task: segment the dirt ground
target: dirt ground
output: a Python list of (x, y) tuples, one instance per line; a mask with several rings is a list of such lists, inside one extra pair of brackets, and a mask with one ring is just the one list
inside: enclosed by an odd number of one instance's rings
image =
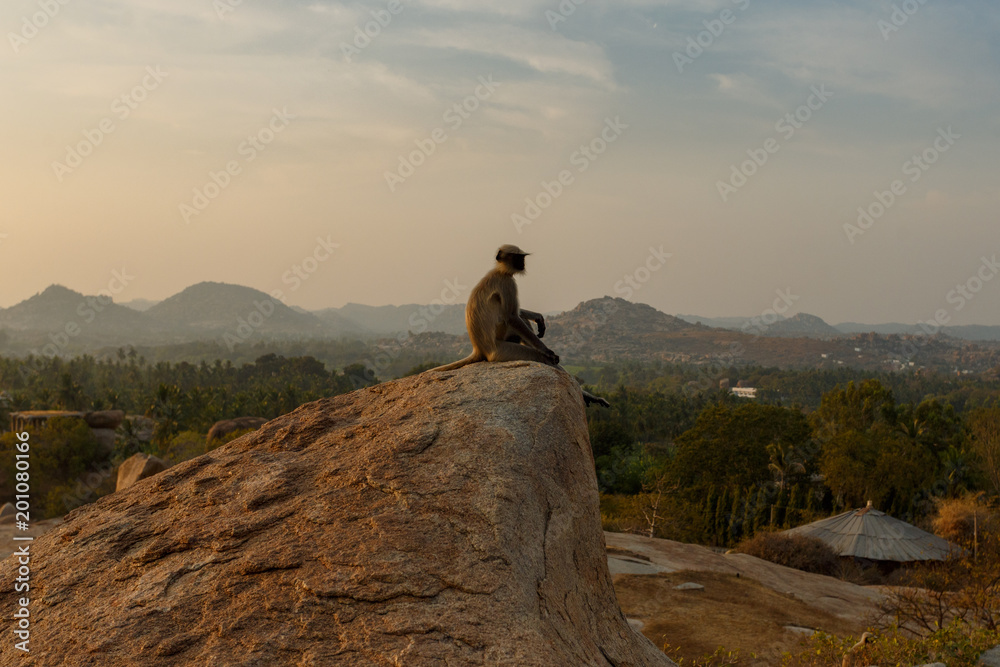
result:
[[(782, 652), (801, 650), (803, 637), (813, 630), (859, 637), (880, 596), (877, 590), (787, 568), (741, 554), (720, 554), (700, 546), (606, 532), (609, 561), (619, 602), (625, 615), (658, 647), (677, 647), (672, 657), (689, 660), (711, 654), (718, 646), (741, 650), (742, 664), (760, 666), (779, 664)], [(675, 590), (675, 586), (689, 582), (702, 585), (703, 589)]]

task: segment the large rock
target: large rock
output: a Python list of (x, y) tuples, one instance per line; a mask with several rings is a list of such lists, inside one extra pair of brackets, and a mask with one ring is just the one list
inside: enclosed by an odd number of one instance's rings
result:
[(163, 460), (145, 453), (137, 453), (122, 463), (118, 469), (116, 485), (116, 492), (120, 491), (143, 479), (153, 476), (167, 469), (168, 464)]
[(109, 429), (113, 431), (119, 427), (125, 418), (125, 413), (120, 410), (106, 410), (90, 412), (85, 415), (85, 420), (92, 429)]
[(215, 423), (209, 430), (207, 437), (207, 442), (211, 443), (215, 440), (221, 440), (233, 433), (250, 429), (257, 429), (268, 421), (267, 419), (256, 417), (245, 416), (232, 419), (222, 420)]
[[(452, 373), (428, 373), (308, 404), (229, 444), (80, 509), (32, 545), (31, 657), (4, 650), (0, 665), (299, 665), (388, 666), (501, 665), (512, 667), (674, 665), (652, 643), (630, 628), (619, 609), (607, 567), (594, 470), (579, 387), (566, 373), (536, 363), (476, 364)], [(0, 588), (0, 608), (13, 609), (18, 592)], [(0, 563), (0, 579), (13, 581), (15, 562)], [(5, 614), (0, 633), (11, 638), (10, 616)]]

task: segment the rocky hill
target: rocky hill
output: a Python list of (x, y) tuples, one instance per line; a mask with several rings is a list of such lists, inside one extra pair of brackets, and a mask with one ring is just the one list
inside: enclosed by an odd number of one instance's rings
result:
[(164, 328), (196, 334), (220, 335), (227, 331), (235, 331), (243, 321), (251, 326), (251, 331), (259, 330), (263, 333), (275, 336), (290, 335), (307, 337), (319, 335), (323, 326), (315, 315), (298, 312), (258, 290), (243, 286), (209, 282), (202, 282), (187, 288), (181, 292), (151, 307), (145, 314)]
[(799, 313), (791, 317), (784, 318), (767, 327), (763, 335), (769, 336), (831, 338), (843, 336), (843, 333), (820, 318), (806, 313)]
[[(217, 450), (179, 465), (74, 512), (31, 545), (31, 655), (5, 648), (0, 665), (345, 665), (506, 665), (510, 667), (672, 665), (659, 649), (629, 626), (618, 605), (606, 560), (595, 477), (580, 389), (566, 374), (540, 364), (478, 364), (450, 373), (425, 374), (308, 404)], [(22, 595), (9, 586), (0, 592), (0, 605), (11, 611)], [(0, 577), (13, 582), (19, 564), (9, 557), (0, 564)], [(10, 639), (13, 619), (5, 613), (0, 631)]]
[(143, 316), (135, 310), (113, 303), (110, 295), (86, 295), (59, 285), (51, 285), (42, 292), (6, 309), (0, 309), (0, 327), (13, 331), (44, 331), (54, 334), (65, 332), (68, 325), (75, 324), (77, 333), (74, 337), (112, 334), (117, 331), (134, 329), (143, 321)]

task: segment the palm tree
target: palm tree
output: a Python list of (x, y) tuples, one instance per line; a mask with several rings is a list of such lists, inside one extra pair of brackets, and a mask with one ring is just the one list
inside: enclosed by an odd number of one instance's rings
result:
[(770, 462), (768, 467), (774, 475), (776, 485), (779, 491), (784, 490), (788, 477), (795, 474), (805, 474), (805, 468), (801, 454), (794, 445), (778, 443), (773, 443), (767, 446), (767, 451), (770, 457)]

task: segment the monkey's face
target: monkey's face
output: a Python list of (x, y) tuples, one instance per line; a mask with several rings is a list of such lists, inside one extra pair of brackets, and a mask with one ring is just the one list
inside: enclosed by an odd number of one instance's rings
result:
[(505, 254), (501, 261), (506, 264), (513, 273), (521, 273), (525, 271), (525, 255), (517, 254)]

